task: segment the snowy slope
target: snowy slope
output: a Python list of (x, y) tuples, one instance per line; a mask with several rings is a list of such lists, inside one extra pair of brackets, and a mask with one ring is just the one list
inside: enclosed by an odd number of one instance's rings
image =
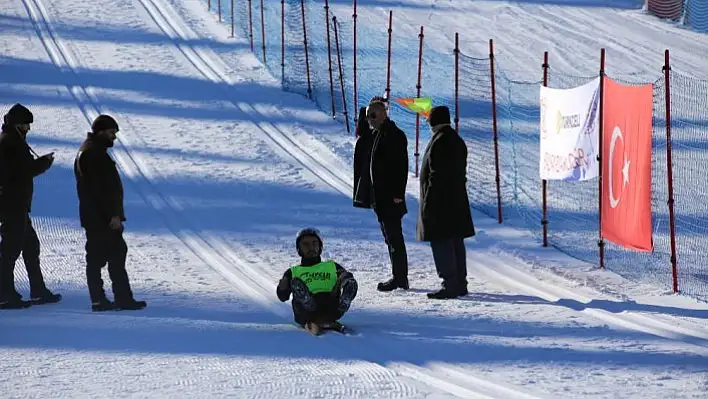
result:
[[(609, 297), (585, 286), (568, 291), (567, 282), (533, 269), (499, 249), (501, 241), (517, 251), (530, 251), (530, 237), (475, 214), (480, 235), (468, 245), (472, 295), (460, 301), (431, 302), (422, 293), (437, 286), (428, 246), (413, 241), (416, 181), (410, 178), (410, 215), (405, 220), (413, 288), (410, 292), (383, 295), (374, 291), (375, 282), (387, 277), (388, 261), (373, 214), (351, 208), (349, 159), (338, 155), (351, 150), (351, 138), (342, 139), (341, 127), (299, 96), (282, 93), (241, 40), (223, 40), (227, 35), (198, 1), (134, 0), (109, 1), (53, 0), (3, 0), (0, 38), (3, 104), (21, 101), (31, 106), (38, 120), (30, 140), (38, 152), (58, 151), (57, 165), (38, 182), (35, 218), (45, 248), (43, 258), (50, 284), (67, 295), (65, 303), (0, 314), (0, 390), (8, 396), (92, 396), (367, 397), (592, 397), (700, 396), (706, 389), (708, 334), (703, 324), (708, 308), (681, 298), (646, 298), (636, 303)], [(130, 271), (137, 295), (150, 301), (144, 312), (94, 315), (89, 312), (83, 276), (83, 235), (77, 224), (71, 161), (90, 120), (98, 112), (111, 112), (121, 123), (120, 144), (113, 150), (126, 179)], [(324, 232), (326, 253), (350, 268), (360, 281), (360, 294), (346, 320), (362, 333), (361, 337), (309, 337), (290, 324), (289, 304), (278, 304), (273, 291), (280, 273), (295, 261), (294, 234), (301, 227), (314, 224)]]

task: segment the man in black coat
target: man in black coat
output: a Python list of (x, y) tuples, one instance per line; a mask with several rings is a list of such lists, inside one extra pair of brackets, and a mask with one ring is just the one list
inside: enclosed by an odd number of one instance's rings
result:
[(464, 239), (476, 235), (470, 209), (466, 185), (466, 176), (467, 148), (464, 141), (451, 126), (449, 109), (445, 105), (432, 108), (428, 121), (433, 134), (423, 156), (420, 174), (420, 203), (417, 227), (417, 239), (430, 242), (438, 275), (443, 279), (442, 289), (436, 292), (428, 293), (428, 297), (434, 299), (447, 299), (467, 295), (467, 284), (466, 255)]
[[(99, 115), (92, 124), (92, 131), (81, 145), (74, 163), (74, 171), (76, 180), (81, 224), (86, 233), (86, 276), (93, 311), (120, 310), (137, 310), (146, 307), (146, 301), (136, 301), (133, 296), (125, 266), (128, 248), (123, 236), (124, 227), (123, 223), (126, 219), (124, 212), (122, 182), (115, 163), (108, 153), (108, 148), (112, 147), (119, 129), (117, 122), (109, 115)], [(108, 300), (104, 291), (100, 272), (107, 263), (115, 302)]]
[(366, 107), (360, 107), (356, 130), (357, 140), (355, 146), (353, 165), (354, 179), (353, 190), (353, 206), (360, 208), (371, 208), (371, 179), (370, 170), (371, 152), (373, 144), (373, 134), (366, 118)]
[(369, 195), (370, 205), (375, 211), (387, 246), (392, 267), (392, 278), (387, 281), (379, 283), (377, 287), (379, 291), (392, 291), (398, 288), (409, 289), (407, 253), (402, 228), (402, 218), (407, 212), (405, 196), (408, 174), (408, 164), (407, 139), (405, 133), (396, 126), (388, 117), (384, 98), (374, 97), (367, 107), (366, 116), (368, 123), (373, 129), (373, 137), (369, 167), (370, 186)]
[[(34, 186), (33, 179), (48, 170), (54, 161), (53, 154), (48, 154), (34, 159), (33, 152), (25, 139), (33, 122), (33, 116), (29, 109), (20, 104), (15, 104), (4, 117), (0, 135), (0, 308), (7, 309), (25, 308), (32, 304), (53, 303), (61, 301), (61, 295), (52, 293), (45, 284), (40, 265), (40, 242), (31, 221), (30, 216)], [(23, 301), (14, 284), (15, 262), (22, 253), (30, 285), (30, 301)]]

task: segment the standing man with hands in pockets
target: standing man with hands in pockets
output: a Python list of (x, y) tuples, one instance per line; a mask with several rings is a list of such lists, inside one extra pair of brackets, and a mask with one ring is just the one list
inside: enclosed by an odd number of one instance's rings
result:
[[(52, 293), (45, 284), (40, 265), (40, 243), (30, 218), (31, 208), (34, 189), (34, 178), (46, 172), (51, 166), (54, 160), (53, 153), (34, 158), (33, 151), (26, 140), (34, 116), (27, 107), (16, 103), (4, 117), (0, 137), (0, 309), (16, 309), (29, 307), (33, 304), (52, 303), (61, 301), (61, 295)], [(30, 285), (30, 301), (24, 301), (16, 289), (14, 282), (15, 264), (21, 253), (25, 265)]]
[(475, 230), (471, 214), (466, 186), (467, 158), (467, 145), (451, 125), (449, 109), (444, 106), (438, 106), (431, 110), (428, 120), (432, 132), (432, 136), (423, 156), (420, 172), (420, 207), (416, 234), (418, 240), (430, 242), (435, 264), (439, 277), (443, 279), (442, 289), (427, 294), (429, 299), (452, 299), (468, 294), (467, 282), (466, 253), (464, 239), (475, 235)]
[(398, 288), (407, 290), (409, 286), (408, 277), (408, 264), (407, 253), (402, 228), (402, 218), (407, 212), (405, 197), (408, 175), (408, 164), (407, 139), (405, 133), (396, 126), (388, 117), (384, 98), (375, 96), (370, 102), (366, 110), (366, 116), (368, 123), (372, 128), (373, 139), (369, 166), (371, 186), (369, 192), (370, 204), (377, 216), (387, 246), (392, 267), (392, 278), (387, 281), (379, 283), (377, 289), (384, 292), (392, 291)]

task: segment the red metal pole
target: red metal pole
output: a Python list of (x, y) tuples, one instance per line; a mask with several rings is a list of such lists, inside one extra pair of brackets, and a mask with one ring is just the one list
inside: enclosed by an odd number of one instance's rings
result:
[[(422, 74), (422, 62), (424, 30), (423, 26), (421, 26), (419, 37), (419, 46), (418, 69), (418, 75), (416, 89), (417, 87), (417, 98), (420, 98), (421, 91), (422, 85), (421, 86)], [(416, 112), (416, 133), (415, 154), (414, 152), (415, 160), (415, 176), (418, 177), (419, 165), (419, 147), (420, 125), (420, 114)]]
[(390, 108), (390, 102), (388, 101), (390, 97), (390, 90), (391, 65), (392, 43), (392, 10), (390, 10), (389, 13), (388, 41), (387, 62), (387, 81), (385, 91), (385, 97), (387, 101), (387, 108)]
[(260, 0), (261, 11), (260, 9), (261, 17), (261, 23), (262, 45), (263, 59), (264, 65), (266, 62), (266, 43), (265, 28), (264, 7), (264, 0)]
[(599, 206), (599, 237), (598, 242), (600, 266), (601, 270), (605, 268), (604, 263), (604, 250), (605, 244), (602, 232), (602, 210), (603, 188), (603, 180), (602, 176), (603, 170), (603, 164), (604, 160), (602, 159), (603, 149), (604, 119), (604, 91), (605, 69), (605, 49), (601, 48), (600, 69), (600, 87), (599, 89), (600, 93), (599, 120), (599, 149), (598, 158), (599, 176), (598, 180), (599, 188), (599, 194), (598, 198)]
[[(542, 246), (547, 248), (548, 244), (548, 240), (547, 236), (548, 230), (548, 226), (547, 199), (547, 180), (542, 179), (542, 216), (543, 242)], [(548, 51), (544, 51), (544, 59), (542, 67), (543, 71), (543, 86), (546, 87), (548, 86), (548, 80), (549, 56)]]
[(284, 85), (285, 77), (285, 0), (281, 0), (281, 85)]
[(217, 5), (218, 3), (218, 21), (221, 22), (222, 20), (221, 0), (218, 0)]
[(234, 4), (234, 0), (231, 0), (230, 3), (230, 7), (231, 7), (230, 11), (231, 23), (231, 38), (234, 38), (235, 36), (235, 17)]
[(327, 44), (328, 56), (329, 74), (330, 90), (330, 94), (332, 118), (335, 119), (336, 115), (334, 93), (332, 62), (331, 49), (330, 33), (329, 14), (329, 0), (325, 0), (325, 5), (324, 7), (325, 11)]
[(309, 61), (308, 46), (306, 24), (305, 11), (305, 7), (304, 0), (301, 0), (301, 8), (303, 27), (304, 41), (304, 45), (306, 65), (306, 70), (308, 86), (307, 93), (308, 98), (312, 100), (312, 93), (310, 76)]
[(253, 36), (252, 15), (252, 0), (248, 0), (248, 8), (249, 28), (250, 48), (253, 53), (254, 50)]
[(493, 142), (494, 140), (495, 164), (495, 176), (497, 195), (498, 217), (498, 223), (501, 224), (503, 220), (502, 215), (501, 190), (500, 185), (500, 171), (499, 160), (498, 137), (497, 118), (496, 95), (494, 52), (493, 40), (491, 38), (489, 42), (490, 58), (491, 90), (492, 104)]
[(455, 32), (455, 47), (454, 51), (455, 59), (454, 64), (455, 96), (455, 117), (454, 119), (456, 132), (459, 134), (459, 79), (459, 33)]
[(354, 123), (356, 127), (358, 124), (358, 100), (357, 77), (357, 0), (353, 0), (353, 63), (353, 87)]
[(669, 50), (665, 49), (665, 63), (664, 70), (665, 78), (666, 126), (667, 148), (667, 168), (668, 190), (668, 201), (670, 225), (670, 235), (671, 257), (673, 284), (673, 292), (678, 294), (678, 279), (676, 246), (675, 225), (674, 200), (673, 182), (672, 159), (671, 128), (671, 114), (670, 69), (670, 59)]
[(341, 58), (341, 51), (338, 33), (338, 27), (337, 18), (335, 15), (333, 18), (335, 40), (337, 55), (339, 75), (341, 93), (342, 93), (343, 112), (344, 114), (347, 133), (350, 133), (346, 100), (345, 89), (343, 77), (343, 72)]

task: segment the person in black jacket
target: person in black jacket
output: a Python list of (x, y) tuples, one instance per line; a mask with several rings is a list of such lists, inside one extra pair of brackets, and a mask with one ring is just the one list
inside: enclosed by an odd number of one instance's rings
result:
[(467, 148), (464, 141), (451, 126), (449, 109), (445, 105), (432, 108), (428, 121), (433, 134), (424, 154), (420, 171), (420, 204), (416, 235), (419, 240), (430, 242), (437, 273), (443, 280), (442, 289), (436, 292), (428, 293), (428, 297), (434, 299), (449, 299), (468, 294), (467, 283), (466, 254), (464, 238), (476, 235), (470, 209), (466, 185), (467, 159)]
[(358, 285), (352, 274), (339, 264), (333, 261), (322, 261), (321, 256), (323, 244), (322, 238), (318, 230), (314, 228), (305, 228), (298, 233), (296, 239), (296, 247), (301, 259), (300, 263), (286, 270), (279, 282), (276, 291), (277, 296), (281, 302), (287, 301), (292, 293), (292, 306), (295, 322), (312, 332), (317, 333), (324, 328), (341, 328), (342, 326), (338, 321), (348, 310), (357, 293)]
[(353, 194), (353, 206), (359, 208), (371, 208), (371, 181), (370, 168), (371, 152), (373, 144), (373, 134), (366, 118), (366, 107), (361, 107), (359, 111), (359, 116), (355, 133), (357, 138), (355, 146), (353, 168), (354, 175)]
[(366, 117), (369, 124), (373, 129), (373, 139), (369, 166), (371, 183), (370, 192), (370, 204), (377, 216), (387, 246), (392, 267), (392, 278), (387, 281), (379, 283), (377, 287), (378, 291), (392, 291), (398, 288), (408, 289), (408, 263), (406, 247), (402, 229), (402, 218), (407, 212), (405, 197), (408, 175), (408, 164), (407, 139), (405, 133), (396, 126), (388, 117), (384, 99), (380, 97), (374, 97), (370, 102), (366, 111)]
[[(27, 143), (26, 138), (34, 118), (29, 109), (20, 104), (15, 104), (4, 117), (0, 135), (0, 308), (7, 309), (25, 308), (33, 304), (54, 303), (61, 300), (61, 295), (52, 293), (45, 284), (40, 265), (40, 243), (30, 217), (34, 186), (33, 179), (48, 170), (54, 161), (53, 154), (48, 154), (35, 159), (32, 155), (33, 151)], [(22, 254), (30, 285), (30, 301), (24, 301), (16, 289), (14, 282), (15, 262)]]
[[(76, 180), (81, 225), (86, 231), (86, 276), (93, 311), (120, 310), (124, 309), (137, 310), (146, 307), (146, 301), (135, 301), (125, 267), (128, 247), (123, 237), (125, 216), (124, 211), (122, 182), (114, 161), (107, 152), (108, 148), (113, 146), (119, 128), (117, 122), (109, 115), (99, 115), (92, 124), (92, 130), (80, 147), (74, 163), (74, 172)], [(107, 263), (115, 302), (108, 300), (104, 291), (100, 272)]]

